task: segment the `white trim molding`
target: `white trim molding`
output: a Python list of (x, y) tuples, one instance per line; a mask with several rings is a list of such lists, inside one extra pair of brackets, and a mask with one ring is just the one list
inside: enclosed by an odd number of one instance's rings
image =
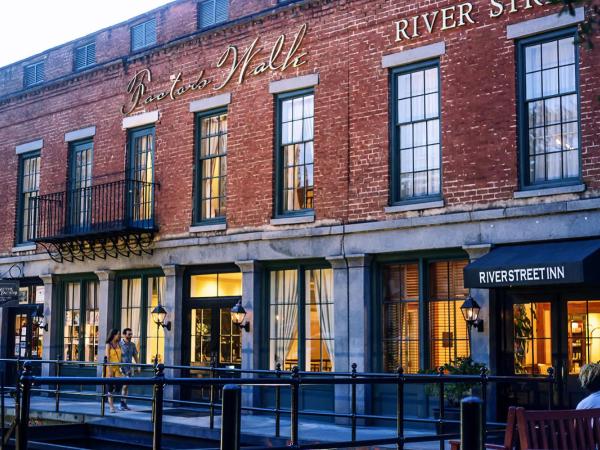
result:
[(226, 223), (217, 223), (217, 224), (195, 225), (190, 227), (189, 230), (190, 233), (213, 232), (216, 231), (222, 231), (227, 229), (227, 227)]
[(279, 226), (280, 225), (290, 225), (307, 223), (311, 223), (315, 221), (315, 216), (311, 214), (312, 215), (305, 215), (288, 217), (276, 218), (271, 219), (270, 224)]
[(404, 65), (444, 55), (446, 50), (444, 41), (438, 42), (402, 51), (392, 54), (383, 56), (381, 64), (383, 68), (390, 68)]
[(154, 123), (159, 120), (159, 110), (154, 111), (146, 112), (123, 118), (122, 128), (125, 129), (133, 128)]
[(576, 185), (565, 186), (550, 188), (542, 188), (529, 190), (517, 191), (513, 193), (513, 197), (516, 199), (556, 195), (578, 193), (582, 192), (586, 190), (586, 184), (578, 184)]
[(21, 154), (42, 149), (43, 145), (43, 139), (37, 139), (39, 140), (32, 141), (22, 144), (16, 146), (15, 148), (16, 154)]
[(444, 207), (444, 200), (435, 200), (437, 201), (432, 201), (417, 203), (410, 203), (403, 205), (399, 205), (389, 206), (384, 208), (385, 213), (397, 213), (409, 211), (414, 211)]
[(193, 113), (206, 111), (217, 108), (223, 107), (229, 105), (231, 102), (231, 92), (223, 94), (201, 99), (194, 101), (190, 102), (189, 107), (189, 111)]
[(507, 39), (519, 39), (537, 34), (554, 30), (577, 24), (584, 21), (585, 16), (584, 7), (579, 7), (574, 9), (574, 15), (567, 12), (554, 14), (508, 25), (506, 31)]
[(96, 127), (94, 126), (84, 128), (65, 133), (65, 139), (64, 137), (66, 143), (75, 141), (88, 138), (94, 137), (96, 133)]
[(269, 87), (269, 94), (277, 94), (301, 89), (313, 87), (319, 84), (319, 74), (311, 74), (302, 76), (270, 82)]
[(14, 246), (11, 250), (12, 253), (17, 253), (24, 252), (35, 251), (37, 247), (36, 244), (28, 244), (24, 245)]

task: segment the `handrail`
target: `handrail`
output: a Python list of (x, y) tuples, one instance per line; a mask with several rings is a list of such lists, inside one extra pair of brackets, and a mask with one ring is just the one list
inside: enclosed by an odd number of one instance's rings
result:
[[(133, 400), (152, 402), (154, 427), (153, 438), (160, 443), (162, 428), (156, 424), (162, 420), (162, 411), (165, 403), (208, 407), (210, 412), (210, 429), (214, 428), (214, 415), (217, 410), (223, 411), (222, 406), (216, 399), (218, 391), (225, 385), (231, 384), (245, 387), (275, 389), (275, 408), (245, 406), (240, 409), (247, 411), (275, 413), (275, 436), (280, 437), (280, 418), (282, 414), (291, 414), (290, 448), (329, 448), (337, 446), (347, 446), (345, 441), (341, 443), (313, 444), (309, 447), (299, 444), (299, 416), (326, 416), (348, 419), (351, 427), (351, 442), (368, 442), (356, 440), (357, 419), (396, 421), (396, 438), (370, 439), (374, 446), (392, 442), (402, 449), (405, 443), (426, 440), (438, 440), (442, 449), (446, 439), (459, 437), (456, 433), (445, 433), (442, 426), (459, 422), (448, 418), (444, 414), (445, 385), (463, 383), (480, 386), (484, 408), (487, 401), (487, 386), (491, 383), (517, 382), (522, 383), (545, 383), (549, 385), (548, 408), (551, 408), (554, 372), (551, 368), (547, 376), (508, 376), (488, 375), (485, 369), (478, 375), (448, 375), (441, 371), (436, 374), (404, 374), (401, 368), (394, 374), (358, 373), (354, 364), (351, 372), (302, 372), (295, 368), (291, 371), (281, 371), (279, 364), (276, 371), (217, 368), (213, 362), (210, 367), (200, 369), (209, 371), (209, 376), (201, 378), (166, 377), (163, 372), (168, 368), (183, 370), (199, 370), (197, 366), (172, 366), (129, 363), (109, 363), (105, 358), (103, 363), (54, 360), (36, 360), (23, 364), (23, 373), (15, 390), (21, 416), (29, 411), (29, 402), (32, 392), (44, 392), (53, 393), (57, 396), (56, 411), (59, 411), (59, 399), (61, 394), (101, 397), (101, 414), (103, 415), (108, 385), (153, 386), (153, 397), (139, 396), (127, 396)], [(350, 385), (351, 407), (348, 413), (300, 410), (299, 395), (302, 386), (337, 386)], [(108, 366), (154, 367), (154, 377), (119, 378), (68, 376), (33, 376), (31, 370), (33, 365), (54, 364), (59, 375), (64, 365), (101, 367), (104, 375)], [(356, 408), (357, 394), (356, 385), (396, 385), (397, 396), (396, 415), (392, 417), (358, 413)], [(404, 417), (404, 387), (409, 384), (434, 384), (439, 386), (440, 418)], [(210, 402), (167, 399), (162, 398), (162, 391), (166, 385), (210, 388)], [(435, 435), (427, 435), (427, 439), (403, 436), (405, 422), (436, 424), (438, 428)], [(63, 391), (59, 388), (66, 385), (102, 386), (102, 393)], [(483, 420), (482, 436), (498, 432), (502, 424), (494, 422), (488, 423)], [(290, 388), (290, 408), (281, 408), (281, 388)], [(26, 426), (21, 419), (17, 424), (17, 441), (25, 439), (22, 428)], [(0, 363), (15, 363), (19, 370), (21, 359), (0, 358)], [(55, 385), (56, 389), (44, 389), (43, 385)], [(255, 377), (239, 377), (238, 374), (251, 374)]]

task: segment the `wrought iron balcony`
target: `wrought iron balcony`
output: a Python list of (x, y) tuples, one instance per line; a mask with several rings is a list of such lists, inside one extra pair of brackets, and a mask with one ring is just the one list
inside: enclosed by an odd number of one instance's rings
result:
[(116, 180), (39, 196), (32, 200), (37, 216), (33, 241), (45, 247), (53, 258), (58, 261), (84, 260), (84, 258), (128, 256), (132, 254), (151, 253), (150, 246), (154, 233), (158, 230), (154, 214), (155, 192), (159, 184), (150, 182), (124, 178)]

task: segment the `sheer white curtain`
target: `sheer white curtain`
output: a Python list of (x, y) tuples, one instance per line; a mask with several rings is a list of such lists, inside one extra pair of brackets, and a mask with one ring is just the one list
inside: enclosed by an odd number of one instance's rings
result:
[(316, 289), (316, 302), (318, 310), (321, 332), (321, 337), (327, 349), (331, 363), (331, 370), (334, 371), (334, 303), (332, 290), (333, 284), (333, 272), (330, 268), (321, 270), (313, 271)]
[(275, 368), (278, 362), (282, 365), (282, 369), (286, 369), (286, 363), (290, 358), (294, 345), (297, 341), (298, 311), (298, 274), (296, 270), (287, 270), (285, 271), (275, 271), (271, 273), (271, 342), (271, 369)]

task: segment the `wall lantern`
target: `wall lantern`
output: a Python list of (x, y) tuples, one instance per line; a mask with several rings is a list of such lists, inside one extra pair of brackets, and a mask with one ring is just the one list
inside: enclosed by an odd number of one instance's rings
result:
[(167, 312), (163, 306), (159, 303), (151, 312), (152, 319), (159, 329), (161, 327), (166, 329), (170, 331), (171, 329), (171, 322), (164, 322), (167, 315)]
[(483, 320), (479, 319), (480, 307), (470, 294), (465, 300), (460, 308), (464, 318), (466, 322), (469, 327), (469, 330), (474, 327), (479, 332), (484, 332)]
[(45, 318), (42, 312), (38, 309), (37, 309), (31, 314), (31, 318), (33, 326), (39, 329), (46, 331), (48, 331), (48, 325), (49, 324), (45, 323)]
[(250, 330), (250, 326), (249, 322), (242, 324), (246, 316), (246, 312), (242, 305), (241, 300), (231, 309), (232, 319), (233, 323), (239, 328), (244, 330), (248, 333)]

